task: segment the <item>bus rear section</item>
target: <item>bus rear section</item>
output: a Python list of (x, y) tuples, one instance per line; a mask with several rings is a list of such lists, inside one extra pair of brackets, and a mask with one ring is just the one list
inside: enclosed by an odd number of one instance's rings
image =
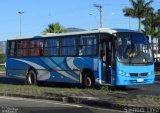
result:
[[(68, 35), (66, 36), (62, 34), (61, 36), (42, 37), (38, 38), (21, 39), (17, 40), (11, 40), (7, 41), (7, 56), (6, 60), (7, 68), (7, 75), (8, 77), (12, 77), (21, 78), (26, 80), (27, 84), (32, 84), (34, 85), (38, 83), (36, 82), (42, 81), (40, 82), (46, 81), (53, 82), (72, 83), (76, 83), (83, 84), (88, 87), (90, 87), (98, 83), (95, 79), (98, 75), (98, 69), (97, 40), (98, 34), (87, 34), (83, 33), (85, 34), (73, 35)], [(28, 44), (28, 46), (25, 45)]]

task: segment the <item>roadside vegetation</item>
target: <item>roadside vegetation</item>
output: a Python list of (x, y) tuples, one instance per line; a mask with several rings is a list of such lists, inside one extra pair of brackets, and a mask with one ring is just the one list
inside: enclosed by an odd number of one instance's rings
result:
[(53, 85), (45, 86), (47, 85), (42, 86), (24, 85), (18, 85), (4, 84), (0, 84), (0, 95), (17, 95), (32, 96), (36, 98), (37, 97), (46, 97), (46, 96), (50, 98), (55, 97), (62, 97), (77, 96), (86, 97), (84, 96), (91, 97), (96, 97), (107, 98), (108, 95), (117, 94), (126, 94), (126, 92), (124, 91), (112, 89), (107, 86), (102, 86), (98, 88), (85, 88), (78, 86), (72, 87), (74, 86), (68, 86), (63, 84), (63, 86), (59, 86), (59, 85), (54, 87)]
[(138, 96), (127, 98), (119, 98), (114, 101), (119, 105), (129, 106), (142, 107), (147, 107), (150, 108), (148, 107), (158, 108), (156, 109), (160, 108), (160, 96), (147, 95), (143, 96), (145, 95), (136, 95)]
[(5, 66), (0, 66), (0, 72), (5, 72)]
[[(0, 54), (0, 64), (4, 64), (5, 62), (5, 54)], [(5, 66), (4, 65), (0, 65), (0, 72), (4, 72), (5, 70)]]
[(0, 54), (0, 64), (6, 63), (5, 62), (5, 54)]

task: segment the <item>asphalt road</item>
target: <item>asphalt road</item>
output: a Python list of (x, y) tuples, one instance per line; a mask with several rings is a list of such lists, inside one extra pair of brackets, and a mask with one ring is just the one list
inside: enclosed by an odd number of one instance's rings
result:
[(66, 112), (71, 113), (124, 113), (124, 110), (123, 112), (121, 111), (107, 109), (97, 108), (85, 106), (76, 105), (72, 104), (66, 104), (58, 102), (46, 100), (26, 99), (22, 98), (6, 97), (0, 97), (0, 103), (1, 109), (0, 107), (0, 112), (5, 113), (68, 113)]
[(160, 94), (160, 75), (156, 75), (155, 79), (155, 83), (154, 84), (140, 85), (127, 86), (126, 89), (123, 90), (126, 91), (128, 94), (128, 96), (143, 95), (152, 95), (159, 96)]
[(128, 94), (128, 95), (132, 96), (137, 95), (152, 95), (159, 96), (160, 94), (160, 82), (157, 82), (159, 83), (155, 83), (150, 85), (141, 85), (129, 86), (125, 89), (124, 89)]

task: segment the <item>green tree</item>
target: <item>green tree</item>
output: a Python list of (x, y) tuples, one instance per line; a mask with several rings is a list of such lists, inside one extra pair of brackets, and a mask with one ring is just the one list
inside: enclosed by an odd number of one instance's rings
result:
[(131, 8), (127, 7), (123, 9), (124, 15), (127, 16), (134, 18), (138, 18), (138, 24), (139, 22), (138, 26), (138, 30), (141, 31), (141, 22), (142, 20), (148, 12), (152, 9), (151, 6), (150, 6), (153, 1), (154, 0), (151, 0), (147, 2), (144, 1), (146, 0), (135, 0), (137, 1), (133, 0), (129, 0), (132, 6)]
[(58, 23), (53, 23), (48, 25), (48, 29), (47, 27), (43, 32), (43, 34), (52, 33), (61, 33), (66, 32), (66, 30), (61, 24), (57, 22)]
[(0, 64), (6, 63), (5, 62), (5, 54), (0, 54)]
[(155, 19), (154, 18), (155, 16), (153, 8), (152, 10), (149, 11), (151, 12), (147, 12), (149, 13), (145, 16), (145, 20), (142, 21), (142, 23), (144, 26), (145, 33), (146, 35), (151, 37), (151, 41), (152, 49), (153, 51), (153, 39), (155, 32), (154, 34), (155, 30), (155, 27), (154, 29), (153, 23)]
[[(151, 40), (152, 50), (154, 53), (153, 49), (154, 47), (153, 40), (154, 36), (156, 38), (157, 48), (158, 46), (158, 39), (160, 36), (160, 31), (158, 30), (160, 27), (160, 16), (159, 12), (155, 12), (155, 14), (153, 10), (152, 11), (148, 13), (145, 17), (145, 20), (143, 21), (142, 22), (144, 26), (144, 28), (146, 35), (151, 36)], [(158, 48), (155, 50), (157, 50), (156, 52), (158, 55)]]
[(156, 51), (156, 55), (158, 55), (158, 40), (160, 37), (160, 28), (159, 30), (160, 26), (160, 13), (157, 11), (155, 14), (155, 19), (153, 25), (155, 28), (155, 32), (154, 36), (156, 37), (156, 48), (157, 46)]

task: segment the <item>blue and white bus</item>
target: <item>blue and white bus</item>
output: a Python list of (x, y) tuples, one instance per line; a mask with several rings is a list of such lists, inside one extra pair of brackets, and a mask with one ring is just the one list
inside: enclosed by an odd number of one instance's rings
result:
[(122, 86), (144, 84), (153, 84), (155, 76), (154, 71), (154, 64), (151, 49), (148, 41), (145, 35), (139, 32), (130, 30), (120, 29), (109, 29), (105, 28), (107, 29), (102, 29), (87, 31), (68, 33), (55, 34), (43, 36), (38, 36), (30, 38), (10, 40), (7, 41), (7, 46), (6, 69), (6, 73), (8, 77), (13, 77), (25, 79), (27, 84), (35, 85), (39, 82), (46, 81), (51, 82), (74, 83), (78, 83), (82, 84), (87, 87), (91, 87), (95, 85), (103, 85)]

